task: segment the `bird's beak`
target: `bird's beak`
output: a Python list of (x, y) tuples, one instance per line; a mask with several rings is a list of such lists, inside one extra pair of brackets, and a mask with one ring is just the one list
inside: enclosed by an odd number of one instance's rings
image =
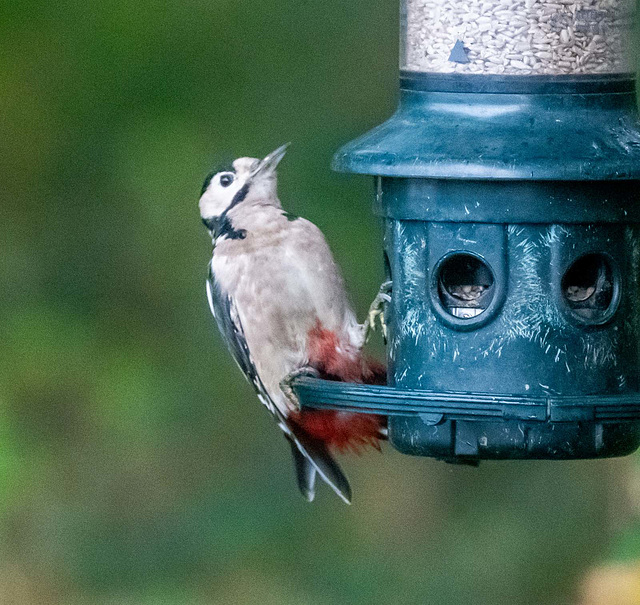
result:
[(251, 178), (252, 178), (258, 175), (270, 175), (274, 173), (279, 163), (283, 158), (290, 143), (286, 143), (267, 155), (264, 159), (260, 161), (258, 165), (251, 174)]

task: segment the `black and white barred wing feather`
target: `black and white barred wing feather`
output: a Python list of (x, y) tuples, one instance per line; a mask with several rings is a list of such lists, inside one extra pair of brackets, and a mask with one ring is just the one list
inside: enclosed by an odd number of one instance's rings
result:
[(294, 460), (298, 485), (304, 496), (310, 501), (314, 499), (316, 474), (319, 474), (343, 501), (351, 503), (351, 489), (346, 477), (324, 444), (301, 431), (291, 424), (270, 398), (253, 362), (245, 336), (237, 309), (231, 298), (222, 293), (216, 281), (210, 264), (206, 285), (207, 296), (211, 312), (217, 323), (220, 332), (231, 354), (245, 376), (253, 385), (261, 401), (276, 418), (287, 439), (290, 443)]
[(262, 402), (269, 410), (273, 414), (279, 417), (282, 416), (268, 396), (266, 390), (253, 361), (246, 340), (236, 306), (230, 298), (222, 292), (215, 280), (211, 266), (209, 264), (209, 271), (206, 283), (207, 296), (211, 312), (217, 323), (220, 332), (228, 348), (237, 364), (247, 379), (252, 383)]

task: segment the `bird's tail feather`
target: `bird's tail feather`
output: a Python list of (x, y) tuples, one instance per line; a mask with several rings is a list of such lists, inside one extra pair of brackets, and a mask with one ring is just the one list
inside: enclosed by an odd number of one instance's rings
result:
[(292, 439), (288, 438), (291, 448), (298, 486), (305, 499), (310, 502), (314, 500), (315, 494), (316, 468), (301, 452), (296, 442)]
[[(350, 504), (352, 495), (351, 489), (348, 481), (342, 470), (332, 456), (324, 443), (311, 437), (296, 427), (290, 427), (293, 441), (292, 449), (299, 487), (305, 498), (312, 501), (314, 494), (315, 472), (321, 477), (345, 503)], [(305, 465), (300, 461), (300, 457), (304, 458)], [(312, 473), (308, 466), (312, 466)]]

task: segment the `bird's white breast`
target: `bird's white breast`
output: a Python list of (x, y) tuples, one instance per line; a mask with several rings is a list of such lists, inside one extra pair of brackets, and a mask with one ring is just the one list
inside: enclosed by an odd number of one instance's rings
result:
[(305, 365), (308, 361), (306, 349), (308, 333), (318, 322), (325, 328), (336, 332), (340, 340), (359, 349), (361, 345), (361, 332), (347, 299), (342, 278), (321, 232), (311, 223), (303, 219), (289, 220), (277, 207), (255, 208), (247, 217), (240, 213), (230, 217), (235, 228), (247, 230), (245, 239), (221, 239), (216, 245), (212, 261), (213, 274), (221, 290), (232, 299), (237, 309), (251, 355), (269, 394), (283, 413), (289, 405), (278, 385), (290, 372)]

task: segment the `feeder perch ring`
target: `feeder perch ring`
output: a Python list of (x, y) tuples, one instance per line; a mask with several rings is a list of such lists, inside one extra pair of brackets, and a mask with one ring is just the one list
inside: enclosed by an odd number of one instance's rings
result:
[[(378, 414), (394, 418), (400, 439), (392, 444), (403, 453), (431, 456), (451, 462), (473, 462), (484, 459), (569, 459), (614, 456), (633, 452), (638, 446), (637, 430), (640, 423), (640, 392), (611, 395), (564, 396), (558, 395), (537, 396), (428, 391), (338, 382), (302, 376), (293, 382), (293, 387), (303, 409), (319, 409), (353, 413)], [(411, 424), (417, 427), (416, 436), (430, 426), (433, 433), (443, 434), (426, 444), (419, 439), (411, 446)], [(553, 439), (546, 438), (550, 430), (554, 435)], [(562, 442), (562, 434), (568, 435)]]

